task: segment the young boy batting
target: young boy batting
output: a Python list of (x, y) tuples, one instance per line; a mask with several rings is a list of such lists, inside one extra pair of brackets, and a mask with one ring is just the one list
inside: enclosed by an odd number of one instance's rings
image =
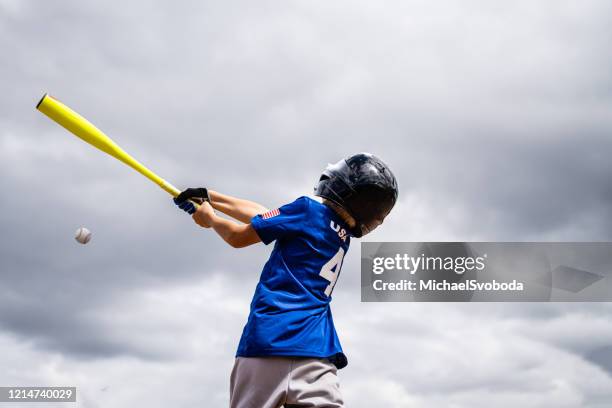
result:
[[(175, 198), (175, 204), (193, 216), (194, 221), (202, 227), (214, 229), (231, 247), (239, 248), (262, 242), (267, 245), (275, 240), (274, 249), (264, 267), (251, 304), (249, 317), (240, 340), (230, 382), (230, 408), (252, 408), (343, 407), (343, 400), (339, 390), (337, 370), (348, 365), (334, 327), (330, 307), (331, 295), (352, 237), (362, 237), (381, 224), (397, 201), (398, 189), (394, 175), (382, 161), (373, 155), (362, 153), (350, 157), (330, 166), (323, 172), (314, 193), (322, 199), (322, 203), (304, 196), (273, 211), (253, 202), (232, 197), (204, 188), (189, 188)], [(240, 223), (217, 216), (214, 210), (224, 213)], [(190, 200), (201, 204), (197, 210)]]

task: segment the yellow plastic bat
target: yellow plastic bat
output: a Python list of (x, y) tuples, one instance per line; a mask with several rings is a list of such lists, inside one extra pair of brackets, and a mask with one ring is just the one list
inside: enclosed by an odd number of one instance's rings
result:
[(115, 143), (113, 140), (80, 115), (56, 99), (46, 94), (45, 94), (36, 106), (36, 108), (57, 123), (81, 139), (102, 151), (114, 157), (129, 166), (143, 175), (174, 197), (175, 197), (181, 192), (172, 185), (139, 162)]

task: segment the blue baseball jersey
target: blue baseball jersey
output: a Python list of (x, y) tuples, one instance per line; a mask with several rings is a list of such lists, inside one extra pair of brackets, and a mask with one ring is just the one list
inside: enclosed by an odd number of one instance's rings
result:
[(275, 210), (253, 217), (251, 224), (265, 245), (275, 241), (274, 248), (262, 272), (251, 304), (250, 313), (238, 347), (237, 356), (248, 357), (275, 356), (292, 356), (328, 358), (341, 368), (347, 363), (334, 327), (330, 305), (332, 292), (340, 272), (344, 257), (349, 247), (350, 239), (347, 225), (331, 208), (308, 197), (302, 197)]

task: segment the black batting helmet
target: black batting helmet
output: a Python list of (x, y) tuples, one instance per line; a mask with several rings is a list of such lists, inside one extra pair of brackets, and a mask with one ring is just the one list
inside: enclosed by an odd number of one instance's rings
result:
[(360, 237), (371, 231), (379, 225), (392, 209), (397, 199), (398, 189), (395, 177), (386, 164), (374, 155), (367, 153), (360, 153), (344, 159), (333, 165), (329, 165), (322, 174), (315, 189), (315, 195), (328, 199), (345, 209), (355, 220), (357, 224), (352, 232), (355, 237)]

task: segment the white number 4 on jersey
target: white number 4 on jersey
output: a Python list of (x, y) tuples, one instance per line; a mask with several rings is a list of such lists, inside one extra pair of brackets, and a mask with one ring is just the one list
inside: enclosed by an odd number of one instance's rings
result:
[(345, 253), (344, 249), (341, 246), (338, 251), (322, 268), (319, 275), (330, 282), (324, 292), (326, 296), (330, 296), (336, 283), (337, 279), (339, 275)]

